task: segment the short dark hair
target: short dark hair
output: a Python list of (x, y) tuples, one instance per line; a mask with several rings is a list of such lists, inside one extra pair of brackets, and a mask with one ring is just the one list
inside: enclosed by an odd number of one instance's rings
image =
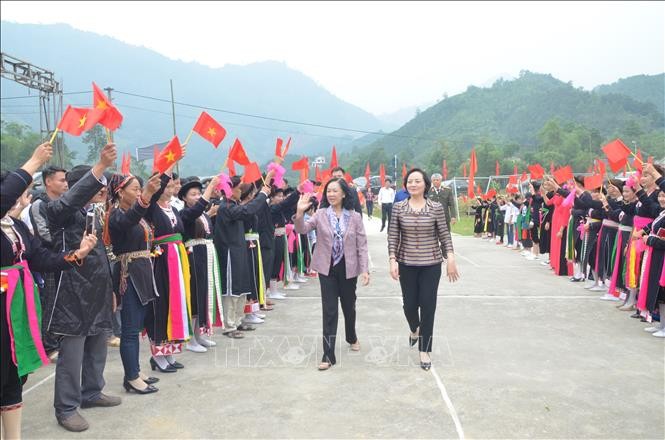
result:
[(341, 167), (339, 166), (337, 166), (331, 169), (331, 174), (337, 171), (341, 171), (344, 174), (346, 174), (345, 170)]
[(327, 199), (327, 190), (329, 185), (334, 182), (338, 183), (344, 194), (342, 205), (343, 209), (354, 211), (354, 206), (351, 189), (350, 188), (344, 179), (337, 178), (333, 178), (328, 181), (325, 186), (323, 190), (323, 195), (320, 204), (320, 208), (326, 208), (330, 206), (330, 205)]
[(241, 190), (240, 200), (244, 201), (245, 200), (251, 196), (255, 188), (256, 187), (252, 184), (243, 184), (246, 186)]
[(180, 177), (178, 175), (175, 171), (174, 173), (173, 171), (171, 180), (175, 181), (176, 180)]
[(42, 170), (42, 175), (41, 175), (44, 185), (47, 178), (52, 176), (59, 172), (67, 173), (67, 170), (63, 168), (52, 165), (49, 166)]
[(403, 186), (405, 190), (406, 188), (406, 184), (408, 180), (410, 175), (416, 172), (420, 173), (423, 177), (423, 179), (425, 183), (425, 189), (424, 193), (426, 196), (431, 187), (431, 181), (427, 174), (421, 169), (419, 168), (412, 168), (412, 169), (408, 171), (403, 180)]
[(615, 178), (613, 179), (609, 179), (608, 182), (609, 185), (612, 185), (616, 187), (621, 191), (623, 189), (624, 181)]
[[(230, 178), (231, 188), (235, 188), (239, 185), (241, 184), (241, 177), (237, 176), (233, 176)], [(175, 174), (174, 175), (175, 177)]]

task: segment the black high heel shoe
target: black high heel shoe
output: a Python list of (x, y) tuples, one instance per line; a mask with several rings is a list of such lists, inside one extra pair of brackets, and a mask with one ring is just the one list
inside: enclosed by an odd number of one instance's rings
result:
[(157, 388), (152, 385), (148, 384), (148, 385), (145, 389), (141, 390), (136, 388), (125, 378), (124, 377), (123, 384), (124, 387), (127, 392), (133, 391), (139, 394), (147, 394), (154, 393), (158, 391), (158, 388)]
[(180, 369), (184, 368), (184, 365), (180, 363), (179, 362), (174, 360), (174, 362), (172, 363), (167, 360), (167, 361), (169, 364), (171, 366), (176, 369)]
[(151, 385), (155, 383), (159, 382), (160, 379), (156, 377), (149, 377), (145, 379), (144, 378), (144, 382), (149, 385)]
[[(412, 348), (418, 341), (419, 339), (419, 333), (415, 338), (410, 335), (412, 334), (409, 334), (409, 343)], [(419, 326), (417, 329), (418, 333), (419, 331)]]
[(431, 358), (429, 362), (428, 360), (427, 362), (421, 360), (420, 362), (420, 366), (423, 370), (428, 371), (430, 370), (432, 364), (431, 362)]
[(165, 368), (163, 368), (157, 364), (155, 360), (152, 358), (150, 358), (150, 362), (151, 368), (154, 372), (157, 368), (160, 372), (167, 373), (173, 373), (178, 372), (176, 368), (170, 364)]

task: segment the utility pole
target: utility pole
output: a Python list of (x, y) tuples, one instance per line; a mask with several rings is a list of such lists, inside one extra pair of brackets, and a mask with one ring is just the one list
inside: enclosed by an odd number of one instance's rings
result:
[[(14, 57), (4, 52), (0, 52), (0, 76), (14, 82), (39, 91), (40, 135), (42, 139), (49, 139), (52, 120), (54, 128), (59, 121), (62, 110), (62, 83), (56, 81), (54, 73), (31, 63)], [(61, 166), (64, 166), (64, 158), (62, 137), (59, 132), (54, 141), (55, 155), (53, 160)], [(60, 113), (57, 112), (56, 103), (60, 104)]]
[[(175, 137), (177, 135), (176, 128), (175, 107), (174, 97), (173, 86), (173, 82), (171, 78), (170, 81), (171, 102), (172, 110), (172, 115), (173, 133)], [(180, 178), (179, 164), (179, 160), (176, 164), (176, 172)]]

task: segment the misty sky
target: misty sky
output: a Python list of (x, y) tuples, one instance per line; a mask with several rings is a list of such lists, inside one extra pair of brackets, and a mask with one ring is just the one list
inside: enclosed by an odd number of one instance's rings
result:
[(214, 67), (276, 59), (306, 74), (338, 97), (376, 114), (392, 112), (404, 107), (435, 101), (446, 92), (450, 95), (464, 91), (469, 84), (485, 85), (499, 76), (517, 76), (521, 69), (550, 74), (586, 89), (631, 75), (662, 73), (665, 69), (665, 2), (444, 3), (352, 2), (235, 3), (187, 2), (1, 2), (2, 20), (26, 23), (67, 23), (76, 28), (110, 36), (131, 44), (144, 46), (171, 58), (197, 62)]

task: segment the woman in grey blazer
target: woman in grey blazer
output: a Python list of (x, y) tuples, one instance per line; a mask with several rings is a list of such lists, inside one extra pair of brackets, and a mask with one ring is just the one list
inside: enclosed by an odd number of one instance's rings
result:
[(331, 179), (324, 188), (320, 208), (306, 223), (304, 219), (304, 212), (310, 208), (310, 195), (302, 195), (298, 204), (295, 220), (295, 231), (301, 234), (306, 234), (313, 230), (317, 232), (317, 243), (312, 259), (311, 268), (318, 272), (321, 289), (323, 320), (323, 356), (318, 370), (327, 370), (336, 363), (335, 346), (338, 317), (338, 297), (341, 304), (345, 320), (345, 338), (355, 352), (361, 349), (355, 330), (355, 309), (357, 280), (360, 275), (363, 286), (369, 283), (367, 240), (361, 215), (354, 211), (351, 190), (343, 179)]

